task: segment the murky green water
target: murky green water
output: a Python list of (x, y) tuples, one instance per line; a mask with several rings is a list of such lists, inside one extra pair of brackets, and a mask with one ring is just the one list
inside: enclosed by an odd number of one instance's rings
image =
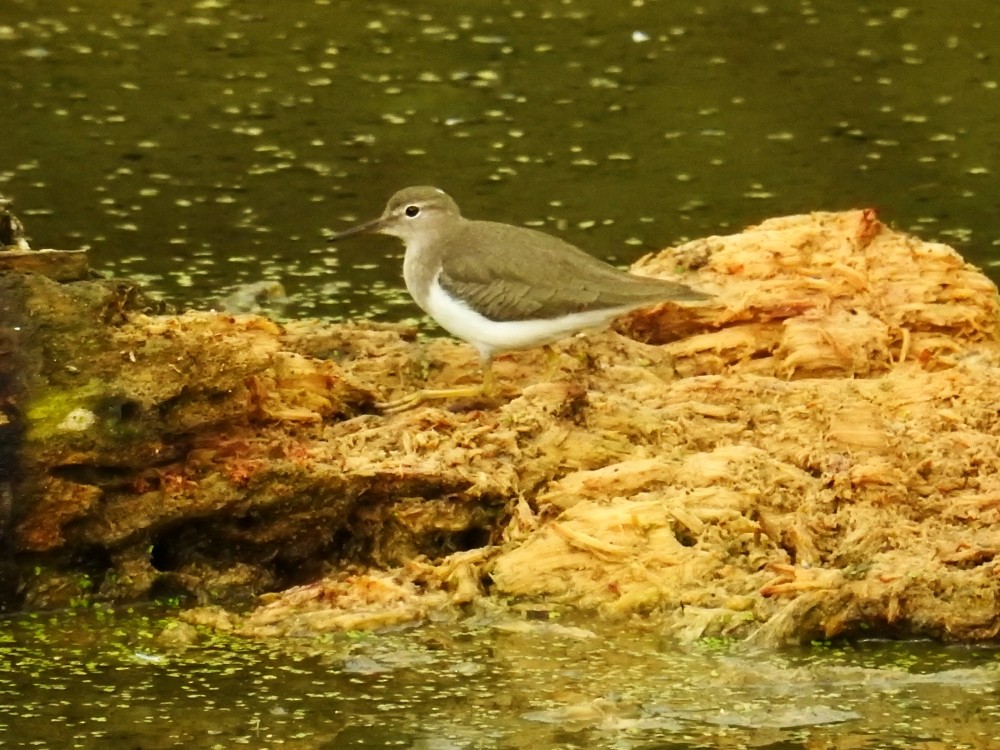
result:
[(0, 748), (316, 748), (391, 747), (442, 750), (510, 748), (928, 748), (986, 748), (1000, 746), (1000, 672), (994, 650), (914, 644), (866, 643), (836, 648), (824, 645), (781, 652), (755, 652), (711, 642), (680, 649), (668, 641), (626, 625), (564, 624), (477, 617), (458, 625), (430, 626), (389, 634), (289, 640), (264, 644), (228, 640), (204, 634), (199, 645), (184, 650), (162, 644), (159, 617), (95, 610), (3, 621), (0, 633)]
[[(376, 214), (392, 191), (409, 184), (434, 183), (452, 192), (469, 216), (534, 224), (619, 263), (680, 239), (736, 230), (769, 215), (872, 205), (895, 226), (952, 243), (981, 265), (996, 262), (1000, 96), (1000, 23), (994, 0), (902, 3), (563, 0), (356, 2), (341, 0), (248, 1), (4, 0), (0, 7), (0, 192), (14, 196), (36, 247), (89, 247), (98, 269), (141, 278), (173, 301), (204, 306), (237, 283), (279, 279), (294, 298), (289, 314), (406, 318), (417, 311), (401, 291), (400, 248), (389, 238), (327, 246), (323, 234)], [(87, 612), (0, 622), (0, 747), (70, 748), (454, 748), (589, 747), (951, 748), (1000, 746), (995, 651), (912, 644), (751, 654), (703, 646), (680, 650), (648, 634), (604, 628), (585, 634), (531, 625), (514, 631), (483, 622), (378, 636), (260, 645), (209, 640), (183, 652), (159, 645), (153, 622)]]
[(400, 318), (417, 312), (400, 290), (399, 245), (387, 238), (327, 246), (322, 234), (379, 212), (389, 194), (407, 184), (434, 183), (454, 194), (469, 216), (542, 225), (604, 258), (625, 262), (679, 239), (730, 231), (772, 215), (873, 205), (895, 226), (952, 242), (980, 264), (997, 258), (997, 227), (1000, 24), (993, 0), (856, 4), (832, 0), (733, 2), (729, 0), (555, 0), (356, 2), (346, 0), (133, 2), (129, 0), (6, 0), (0, 6), (1, 191), (15, 196), (37, 246), (89, 247), (99, 268), (143, 278), (172, 299), (204, 306), (232, 283), (279, 278), (296, 301), (289, 313)]

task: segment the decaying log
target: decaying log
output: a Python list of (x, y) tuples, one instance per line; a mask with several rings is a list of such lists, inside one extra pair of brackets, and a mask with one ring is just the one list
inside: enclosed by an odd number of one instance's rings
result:
[(38, 250), (0, 249), (0, 272), (37, 273), (56, 281), (66, 282), (82, 280), (88, 277), (89, 267), (85, 251)]
[(414, 341), (411, 330), (373, 325), (278, 324), (257, 316), (196, 312), (156, 315), (126, 283), (113, 280), (60, 283), (36, 274), (0, 273), (0, 383), (3, 409), (10, 506), (5, 538), (28, 603), (39, 605), (80, 593), (71, 576), (85, 570), (99, 596), (121, 598), (179, 589), (206, 599), (236, 591), (273, 592), (244, 616), (202, 606), (187, 618), (255, 635), (380, 626), (458, 612), (463, 607), (529, 599), (619, 617), (639, 615), (685, 639), (721, 634), (773, 643), (874, 631), (970, 640), (994, 637), (1000, 629), (1000, 479), (998, 303), (996, 286), (949, 248), (889, 230), (869, 210), (774, 219), (738, 235), (695, 241), (641, 261), (636, 271), (676, 278), (718, 296), (704, 307), (660, 306), (620, 320), (616, 330), (569, 338), (547, 352), (530, 350), (500, 358), (494, 366), (505, 395), (492, 402), (430, 405), (387, 417), (374, 404), (420, 387), (441, 387), (479, 378), (472, 348), (448, 339)]

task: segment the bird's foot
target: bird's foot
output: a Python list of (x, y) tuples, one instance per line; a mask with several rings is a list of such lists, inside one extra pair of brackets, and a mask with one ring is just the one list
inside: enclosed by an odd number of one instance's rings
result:
[(396, 414), (418, 406), (429, 401), (470, 398), (486, 395), (486, 390), (483, 385), (477, 385), (457, 388), (443, 389), (427, 389), (414, 392), (398, 399), (375, 404), (384, 414)]

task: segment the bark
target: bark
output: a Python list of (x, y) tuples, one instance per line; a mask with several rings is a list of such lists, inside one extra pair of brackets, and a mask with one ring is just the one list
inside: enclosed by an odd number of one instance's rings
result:
[(398, 414), (382, 414), (376, 403), (416, 390), (474, 382), (479, 376), (472, 348), (450, 340), (414, 340), (411, 330), (362, 324), (276, 323), (260, 316), (197, 312), (171, 316), (155, 312), (127, 282), (89, 279), (61, 282), (36, 273), (0, 272), (0, 467), (8, 606), (56, 604), (83, 593), (117, 600), (179, 590), (211, 602), (237, 594), (269, 593), (243, 617), (205, 606), (186, 617), (258, 636), (389, 625), (526, 599), (618, 617), (642, 615), (684, 639), (724, 634), (769, 643), (874, 632), (972, 640), (995, 637), (999, 629), (1000, 422), (994, 402), (1000, 379), (997, 294), (994, 285), (949, 248), (890, 231), (869, 210), (774, 219), (738, 235), (699, 240), (643, 260), (636, 271), (681, 280), (718, 296), (705, 306), (662, 305), (618, 321), (617, 330), (573, 337), (552, 348), (501, 357), (494, 366), (504, 392), (489, 401), (429, 404)]

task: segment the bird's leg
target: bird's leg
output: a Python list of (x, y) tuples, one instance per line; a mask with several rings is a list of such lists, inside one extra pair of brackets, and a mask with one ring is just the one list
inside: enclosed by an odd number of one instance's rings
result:
[(481, 355), (480, 360), (483, 376), (481, 384), (473, 386), (468, 386), (444, 389), (424, 389), (394, 400), (377, 404), (378, 408), (384, 413), (391, 414), (402, 412), (426, 402), (436, 400), (469, 398), (492, 394), (495, 387), (495, 381), (491, 364), (491, 357)]
[(480, 363), (483, 376), (482, 380), (481, 391), (483, 395), (489, 396), (493, 395), (496, 386), (494, 374), (492, 368), (492, 357), (480, 354)]

